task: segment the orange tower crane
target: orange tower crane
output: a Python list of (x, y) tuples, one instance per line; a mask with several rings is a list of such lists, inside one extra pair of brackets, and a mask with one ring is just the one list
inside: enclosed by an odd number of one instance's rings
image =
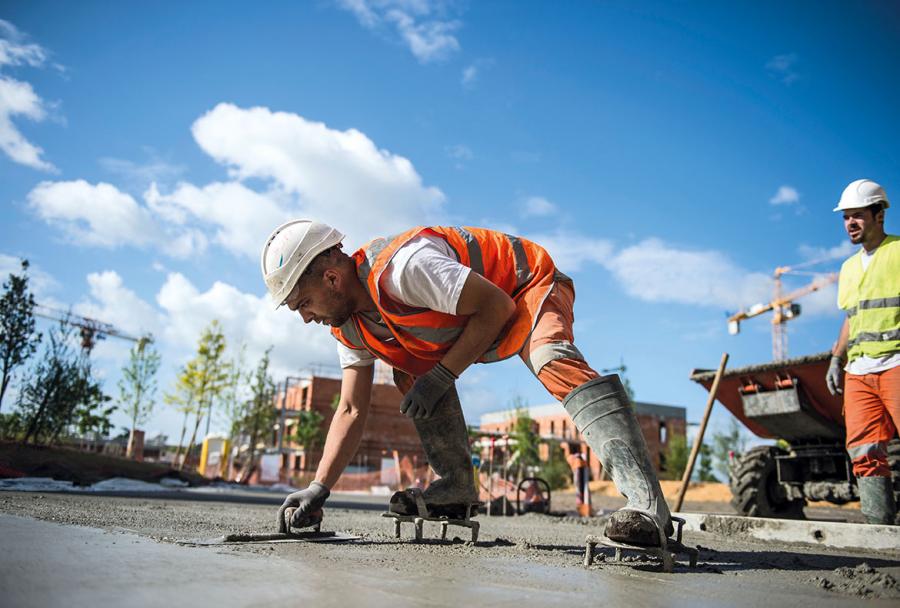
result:
[[(772, 326), (772, 337), (773, 359), (777, 361), (786, 359), (788, 348), (787, 321), (796, 318), (801, 313), (801, 306), (795, 300), (810, 293), (817, 291), (828, 285), (837, 281), (839, 275), (833, 272), (823, 275), (819, 273), (798, 271), (798, 269), (831, 260), (816, 260), (793, 266), (787, 266), (777, 267), (773, 274), (774, 287), (772, 300), (766, 303), (758, 303), (746, 310), (742, 310), (728, 317), (728, 328), (729, 334), (734, 335), (739, 334), (741, 321), (752, 318), (769, 311), (773, 311), (771, 322)], [(782, 276), (787, 273), (798, 274), (809, 274), (817, 276), (811, 283), (786, 294), (782, 293)]]

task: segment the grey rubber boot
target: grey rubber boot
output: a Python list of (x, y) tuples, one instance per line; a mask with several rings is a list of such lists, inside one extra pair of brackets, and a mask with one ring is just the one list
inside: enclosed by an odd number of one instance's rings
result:
[(629, 399), (617, 374), (588, 381), (575, 389), (563, 400), (563, 405), (586, 441), (610, 475), (617, 488), (628, 500), (626, 506), (610, 515), (604, 534), (612, 540), (625, 543), (655, 546), (661, 545), (660, 530), (668, 537), (673, 533), (669, 510), (660, 487), (656, 472), (650, 461), (646, 445)]
[[(451, 387), (436, 407), (435, 412), (430, 418), (413, 420), (430, 466), (441, 478), (432, 482), (422, 494), (428, 512), (426, 516), (437, 517), (444, 516), (455, 519), (464, 519), (479, 499), (475, 486), (467, 428), (456, 388)], [(415, 499), (415, 494), (405, 490), (392, 495), (389, 511), (405, 515), (425, 515)]]
[(892, 481), (890, 477), (858, 477), (857, 480), (860, 497), (861, 512), (865, 517), (867, 523), (874, 524), (892, 525), (895, 523), (896, 507), (892, 486)]

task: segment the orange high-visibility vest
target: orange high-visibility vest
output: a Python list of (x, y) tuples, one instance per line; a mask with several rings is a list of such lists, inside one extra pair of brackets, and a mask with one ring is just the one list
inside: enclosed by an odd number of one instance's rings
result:
[(395, 237), (375, 239), (353, 254), (359, 279), (366, 287), (393, 339), (384, 340), (375, 336), (355, 314), (342, 327), (332, 329), (333, 335), (347, 347), (367, 350), (387, 364), (416, 376), (426, 373), (443, 357), (463, 331), (469, 317), (443, 313), (424, 308), (414, 308), (393, 300), (379, 289), (381, 275), (399, 248), (417, 236), (425, 234), (445, 239), (454, 251), (459, 262), (486, 278), (510, 296), (516, 304), (516, 311), (494, 342), (477, 361), (484, 363), (496, 361), (513, 356), (521, 350), (532, 331), (542, 304), (557, 280), (570, 280), (559, 272), (546, 250), (531, 241), (491, 230), (467, 227), (416, 227)]

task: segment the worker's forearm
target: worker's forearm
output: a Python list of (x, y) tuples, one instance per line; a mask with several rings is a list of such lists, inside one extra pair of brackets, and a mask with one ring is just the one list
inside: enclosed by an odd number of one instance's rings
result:
[(845, 318), (843, 323), (837, 340), (832, 347), (832, 354), (845, 359), (848, 345), (849, 327), (849, 319)]
[(342, 401), (339, 405), (329, 428), (321, 460), (317, 469), (316, 480), (329, 488), (332, 488), (356, 452), (365, 427), (367, 411), (361, 411)]
[(470, 316), (466, 325), (460, 336), (441, 361), (441, 364), (457, 376), (484, 354), (497, 338), (506, 324), (515, 312), (515, 306), (510, 298), (509, 306), (501, 305), (483, 309)]

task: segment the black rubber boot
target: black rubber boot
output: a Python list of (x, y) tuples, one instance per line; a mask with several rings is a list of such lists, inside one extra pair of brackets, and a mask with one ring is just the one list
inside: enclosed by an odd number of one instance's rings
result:
[[(407, 490), (396, 492), (390, 499), (390, 511), (402, 515), (417, 515), (429, 517), (445, 516), (452, 519), (465, 519), (479, 499), (475, 488), (467, 428), (456, 388), (452, 386), (436, 407), (434, 415), (427, 419), (413, 419), (430, 466), (440, 478), (432, 482), (422, 493), (423, 505), (417, 500), (414, 493)], [(422, 513), (423, 506), (428, 513)]]
[(618, 489), (628, 500), (626, 506), (610, 515), (604, 534), (613, 541), (638, 545), (661, 546), (660, 531), (668, 538), (673, 532), (669, 509), (664, 498), (642, 434), (629, 399), (617, 374), (588, 381), (574, 390), (563, 400), (563, 405), (587, 443), (596, 454)]
[(893, 493), (891, 477), (858, 477), (857, 480), (860, 497), (860, 506), (867, 523), (871, 524), (894, 525), (897, 510)]

